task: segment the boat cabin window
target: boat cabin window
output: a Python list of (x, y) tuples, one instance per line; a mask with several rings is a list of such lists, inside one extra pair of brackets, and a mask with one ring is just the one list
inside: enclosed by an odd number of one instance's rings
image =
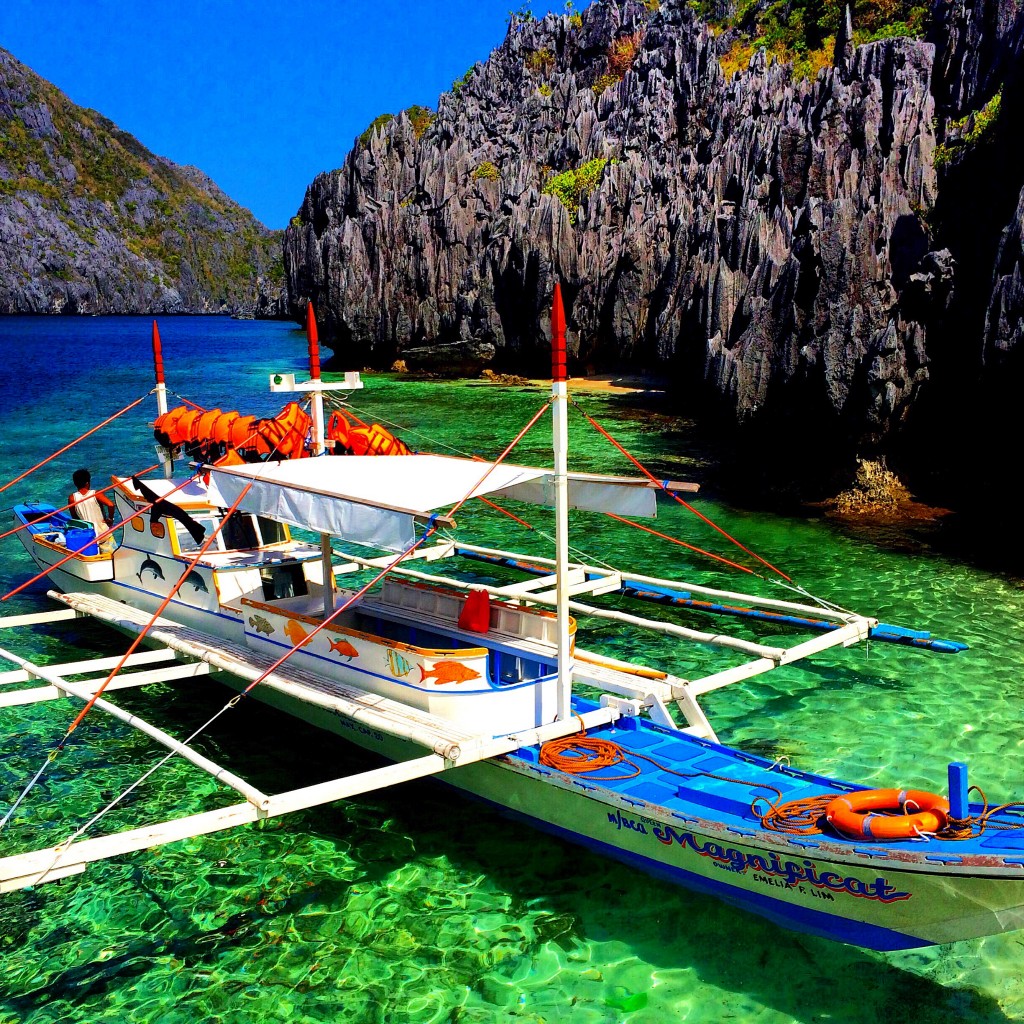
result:
[[(206, 534), (203, 539), (197, 542), (188, 531), (185, 526), (176, 520), (169, 520), (174, 526), (178, 549), (182, 553), (196, 552), (215, 529), (218, 523), (218, 519), (210, 515), (205, 516), (193, 516), (195, 521), (206, 529)], [(215, 551), (224, 551), (223, 534), (217, 536), (208, 550)]]
[[(236, 513), (229, 518), (209, 549), (213, 551), (238, 550), (251, 550), (285, 542), (289, 539), (286, 527), (272, 520), (244, 513)], [(172, 520), (176, 534), (178, 549), (182, 553), (195, 552), (216, 528), (221, 520), (219, 516), (209, 514), (193, 516), (194, 520), (208, 531), (202, 541), (196, 542), (186, 528), (176, 520)]]
[(264, 517), (256, 516), (255, 521), (261, 540), (261, 546), (268, 546), (276, 544), (286, 543), (289, 539), (288, 531), (285, 525)]
[(236, 513), (225, 520), (221, 534), (226, 550), (244, 550), (259, 548), (259, 537), (251, 515)]
[(268, 601), (306, 595), (308, 591), (307, 582), (304, 575), (302, 565), (293, 563), (279, 566), (264, 566), (260, 568), (260, 573), (263, 590), (264, 600)]

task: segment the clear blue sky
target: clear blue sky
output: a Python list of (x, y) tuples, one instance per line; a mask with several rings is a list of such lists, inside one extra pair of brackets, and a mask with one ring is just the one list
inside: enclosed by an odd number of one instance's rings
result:
[[(521, 8), (518, 0), (207, 0), (0, 0), (0, 45), (80, 105), (97, 109), (153, 151), (180, 164), (193, 164), (211, 176), (224, 191), (270, 227), (284, 227), (298, 209), (306, 186), (317, 173), (340, 166), (354, 139), (379, 114), (418, 104), (434, 108), (439, 94), (503, 42), (509, 10)], [(531, 8), (536, 15), (564, 7), (559, 0), (535, 0)]]

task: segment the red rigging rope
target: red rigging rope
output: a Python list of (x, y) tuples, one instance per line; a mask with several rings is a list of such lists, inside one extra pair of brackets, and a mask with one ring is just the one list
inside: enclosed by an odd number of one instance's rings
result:
[(0, 487), (0, 492), (2, 492), (48, 463), (100, 429), (137, 406), (150, 395), (147, 393), (95, 426), (29, 469)]
[(648, 478), (680, 504), (721, 534), (732, 543), (746, 553), (789, 582), (792, 582), (791, 578), (759, 555), (749, 549), (683, 499), (669, 488), (664, 481), (659, 480), (618, 442), (592, 417), (583, 410), (576, 401), (571, 402), (595, 429), (607, 439), (641, 471)]
[(536, 528), (507, 509), (483, 496), (478, 496), (478, 500), (502, 513), (527, 529), (532, 531)]
[(191, 400), (175, 392), (168, 392), (171, 394), (177, 399), (183, 403), (192, 407), (201, 412), (207, 412), (206, 408)]
[[(180, 588), (189, 573), (208, 548), (227, 520), (239, 504), (251, 485), (250, 483), (242, 492), (223, 518), (218, 526), (189, 563), (181, 577), (114, 669), (72, 723), (58, 744), (49, 754), (35, 774), (0, 821), (0, 832), (6, 826), (21, 804), (38, 782), (49, 765), (56, 760), (71, 735), (141, 642), (148, 631)], [(195, 475), (173, 489), (178, 490), (195, 477)], [(115, 805), (126, 793), (122, 793), (107, 809)], [(149, 505), (139, 510), (140, 514), (153, 505)]]
[[(644, 531), (669, 542), (683, 547), (744, 572), (753, 574), (753, 570), (747, 567), (668, 535), (610, 512), (604, 512), (603, 514), (627, 525)], [(533, 532), (536, 528), (507, 509), (483, 496), (479, 496), (479, 500), (510, 518), (527, 529)]]
[[(0, 535), (1, 540), (29, 527), (34, 524), (31, 522), (27, 522), (11, 529)], [(158, 463), (130, 475), (135, 476), (141, 476), (153, 471), (161, 464)], [(119, 482), (115, 482), (103, 488), (95, 489), (95, 493), (100, 494), (114, 489), (119, 486)], [(53, 515), (71, 509), (72, 503), (56, 509), (47, 515)]]
[(683, 547), (744, 572), (754, 574), (750, 568), (705, 550), (636, 522), (622, 517), (614, 513), (608, 512), (603, 513), (611, 518), (648, 533), (672, 543)]

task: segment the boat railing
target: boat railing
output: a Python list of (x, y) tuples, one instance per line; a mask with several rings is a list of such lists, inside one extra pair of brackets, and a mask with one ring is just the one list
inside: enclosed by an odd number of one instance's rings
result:
[[(422, 582), (390, 578), (384, 581), (381, 597), (381, 603), (403, 610), (424, 613), (432, 618), (457, 625), (469, 592), (460, 592)], [(519, 606), (500, 601), (491, 600), (489, 626), (492, 631), (525, 639), (531, 639), (554, 645), (556, 641), (557, 621), (553, 612), (542, 609)], [(571, 630), (576, 631), (574, 622)]]

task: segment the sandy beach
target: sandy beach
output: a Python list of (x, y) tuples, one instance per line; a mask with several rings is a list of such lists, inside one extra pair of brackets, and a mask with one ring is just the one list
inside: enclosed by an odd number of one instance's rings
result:
[[(639, 375), (596, 375), (583, 377), (570, 377), (568, 381), (569, 390), (623, 394), (630, 393), (664, 394), (667, 389), (667, 383), (664, 379)], [(541, 387), (550, 387), (551, 379), (529, 379), (529, 384)]]

